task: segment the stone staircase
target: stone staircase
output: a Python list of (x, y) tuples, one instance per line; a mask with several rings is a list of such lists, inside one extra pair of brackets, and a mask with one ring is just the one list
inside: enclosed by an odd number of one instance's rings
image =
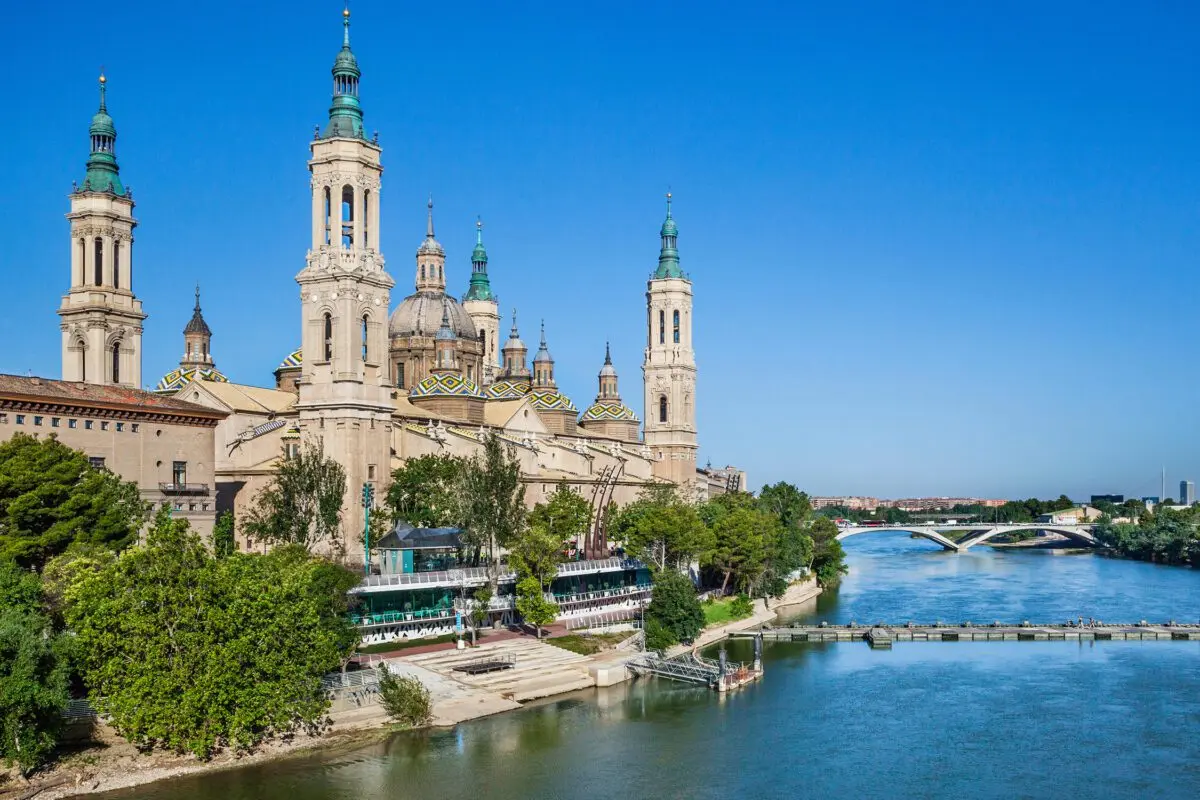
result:
[[(518, 703), (595, 686), (595, 680), (588, 672), (591, 659), (554, 646), (534, 641), (518, 639), (483, 645), (474, 649), (441, 651), (404, 657), (402, 660), (481, 690), (494, 693)], [(470, 675), (453, 668), (484, 659), (505, 659), (510, 657), (514, 660), (513, 668), (477, 675)]]

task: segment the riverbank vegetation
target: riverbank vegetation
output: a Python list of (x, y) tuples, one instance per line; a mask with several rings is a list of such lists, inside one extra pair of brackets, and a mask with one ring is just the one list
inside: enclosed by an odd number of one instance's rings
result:
[(308, 551), (324, 534), (271, 505), (302, 497), (329, 524), (320, 499), (340, 476), (337, 462), (309, 451), (302, 482), (279, 477), (255, 505), (269, 541), (281, 543), (268, 554), (235, 552), (232, 541), (233, 521), (228, 515), (219, 520), (210, 546), (164, 506), (147, 528), (148, 507), (138, 499), (138, 489), (51, 438), (16, 437), (0, 447), (0, 732), (0, 759), (27, 775), (55, 759), (68, 699), (82, 690), (117, 732), (139, 748), (189, 752), (204, 759), (221, 749), (244, 751), (266, 739), (323, 725), (329, 702), (320, 678), (346, 663), (358, 637), (347, 616), (347, 593), (359, 576)]
[(1097, 527), (1095, 534), (1098, 541), (1120, 556), (1140, 560), (1167, 564), (1200, 566), (1200, 507), (1193, 506), (1189, 508), (1178, 510), (1157, 506), (1153, 514), (1145, 512), (1139, 524), (1106, 522)]
[(430, 691), (416, 677), (399, 675), (392, 672), (382, 664), (378, 669), (380, 702), (392, 720), (407, 727), (420, 727), (428, 724), (432, 718), (432, 703)]
[(738, 595), (733, 597), (720, 600), (711, 597), (702, 604), (702, 608), (706, 626), (718, 625), (746, 618), (753, 614), (753, 602), (745, 595)]

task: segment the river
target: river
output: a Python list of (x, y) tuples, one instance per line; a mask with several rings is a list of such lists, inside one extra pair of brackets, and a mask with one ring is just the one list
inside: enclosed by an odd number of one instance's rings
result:
[[(863, 644), (767, 643), (764, 681), (728, 696), (666, 682), (644, 681), (572, 695), (440, 732), (403, 734), (349, 753), (300, 757), (111, 793), (103, 797), (148, 800), (348, 800), (475, 798), (777, 798), (816, 797), (877, 798), (1200, 798), (1200, 642), (1116, 642), (897, 643), (892, 651), (874, 651)], [(929, 542), (890, 532), (857, 536), (845, 542), (851, 570), (839, 588), (790, 613), (797, 619), (838, 621), (1062, 621), (1080, 616), (1115, 621), (1200, 621), (1200, 571), (1097, 557), (981, 547), (965, 554), (945, 553)], [(732, 657), (749, 659), (749, 641), (729, 642)]]

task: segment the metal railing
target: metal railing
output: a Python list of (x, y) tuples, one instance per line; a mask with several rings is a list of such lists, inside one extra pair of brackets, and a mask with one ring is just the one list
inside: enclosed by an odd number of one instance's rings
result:
[[(447, 586), (459, 587), (480, 586), (488, 581), (488, 570), (483, 567), (468, 567), (451, 570), (414, 573), (403, 573), (369, 576), (350, 592), (357, 592), (376, 587), (402, 587)], [(615, 558), (567, 562), (559, 565), (558, 576), (562, 577), (610, 571), (639, 569), (645, 565), (635, 559)], [(516, 583), (516, 573), (506, 568), (498, 577), (499, 583)]]
[(210, 493), (208, 484), (179, 483), (159, 483), (159, 488), (162, 493), (170, 495), (207, 495)]

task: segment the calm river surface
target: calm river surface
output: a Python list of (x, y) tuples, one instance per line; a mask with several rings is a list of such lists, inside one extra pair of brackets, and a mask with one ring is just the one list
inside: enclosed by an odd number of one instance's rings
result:
[[(1200, 798), (1200, 642), (983, 642), (979, 643), (897, 643), (892, 651), (872, 651), (864, 644), (767, 644), (765, 680), (728, 697), (675, 684), (645, 681), (581, 693), (438, 733), (405, 735), (349, 753), (299, 758), (104, 795), (143, 800), (307, 800), (609, 798), (1170, 798)], [(1110, 620), (1200, 621), (1200, 571), (1077, 555), (982, 548), (963, 554), (944, 553), (931, 543), (894, 532), (855, 537), (845, 543), (852, 571), (838, 590), (793, 613), (804, 619), (836, 621), (1061, 621), (1079, 616)], [(732, 657), (749, 659), (748, 641), (730, 643)]]

